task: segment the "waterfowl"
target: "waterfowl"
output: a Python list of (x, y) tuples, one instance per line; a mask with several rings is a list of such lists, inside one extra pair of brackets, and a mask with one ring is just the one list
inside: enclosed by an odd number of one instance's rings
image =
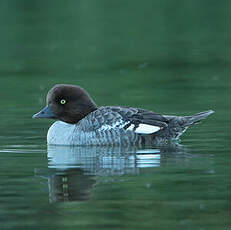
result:
[(104, 106), (98, 107), (85, 90), (79, 86), (63, 84), (58, 84), (51, 88), (47, 95), (46, 101), (47, 103), (46, 107), (32, 117), (35, 118), (49, 118), (58, 120), (49, 129), (47, 135), (47, 143), (55, 145), (126, 145), (124, 146), (137, 145), (142, 146), (168, 142), (172, 140), (177, 140), (184, 132), (187, 128), (197, 123), (214, 112), (212, 110), (201, 112), (191, 116), (178, 116), (162, 115), (145, 109), (119, 106)]

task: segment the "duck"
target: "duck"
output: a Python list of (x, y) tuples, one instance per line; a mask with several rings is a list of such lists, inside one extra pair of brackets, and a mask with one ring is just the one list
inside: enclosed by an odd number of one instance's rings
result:
[(144, 109), (122, 106), (102, 106), (98, 107), (93, 100), (85, 90), (79, 86), (66, 84), (56, 84), (48, 91), (46, 99), (46, 106), (39, 112), (33, 115), (33, 118), (48, 118), (57, 120), (52, 124), (47, 133), (47, 145), (88, 146), (94, 145), (101, 146), (109, 145), (110, 146), (145, 146), (156, 145), (164, 143), (168, 143), (172, 141), (179, 140), (180, 136), (190, 127), (211, 115), (214, 111), (210, 110), (189, 116), (184, 116), (162, 115), (158, 113)]

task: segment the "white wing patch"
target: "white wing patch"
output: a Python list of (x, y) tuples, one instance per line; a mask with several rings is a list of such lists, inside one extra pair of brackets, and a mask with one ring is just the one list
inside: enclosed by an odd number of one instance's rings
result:
[(114, 129), (120, 129), (122, 128), (130, 122), (125, 122), (122, 120), (120, 120), (110, 125), (106, 124), (102, 125), (98, 130), (99, 131), (104, 131)]
[(137, 128), (136, 129), (134, 124), (132, 124), (126, 129), (128, 130), (132, 130), (136, 133), (143, 134), (151, 134), (156, 132), (160, 130), (160, 127), (146, 124), (139, 124)]
[[(160, 130), (161, 128), (159, 126), (155, 126), (146, 124), (140, 124), (136, 127), (134, 124), (130, 124), (126, 130), (129, 130), (139, 134), (151, 134), (156, 132)], [(122, 120), (120, 120), (114, 123), (109, 125), (110, 124), (105, 124), (101, 126), (98, 130), (99, 131), (105, 131), (113, 129), (121, 129), (123, 128), (131, 122), (128, 121), (126, 122)]]

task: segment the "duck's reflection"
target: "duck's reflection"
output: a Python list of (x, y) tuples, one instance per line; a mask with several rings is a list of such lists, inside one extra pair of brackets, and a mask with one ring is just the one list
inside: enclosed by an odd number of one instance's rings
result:
[(48, 157), (49, 163), (48, 167), (57, 169), (64, 170), (72, 168), (80, 168), (84, 170), (85, 174), (98, 175), (113, 175), (126, 174), (137, 173), (138, 169), (145, 167), (158, 167), (160, 164), (160, 149), (148, 149), (138, 150), (135, 148), (107, 147), (82, 147), (52, 146), (48, 146)]
[(84, 175), (84, 174), (83, 170), (79, 169), (68, 169), (64, 171), (56, 171), (52, 173), (48, 179), (49, 194), (49, 198), (50, 202), (67, 201), (81, 200), (81, 201), (90, 199), (89, 198), (90, 194), (89, 192), (93, 185), (94, 185), (95, 181), (92, 177), (88, 175)]
[[(138, 174), (142, 168), (153, 167), (159, 167), (161, 163), (161, 156), (167, 151), (180, 151), (175, 148), (171, 149), (169, 148), (159, 149), (155, 148), (149, 149), (136, 149), (135, 147), (131, 148), (112, 147), (87, 147), (53, 146), (48, 146), (48, 182), (50, 202), (67, 201), (71, 201), (76, 200), (81, 201), (89, 199), (91, 189), (96, 182), (96, 176), (103, 176), (107, 177), (111, 176), (127, 174)], [(44, 173), (39, 172), (40, 176), (44, 176)]]

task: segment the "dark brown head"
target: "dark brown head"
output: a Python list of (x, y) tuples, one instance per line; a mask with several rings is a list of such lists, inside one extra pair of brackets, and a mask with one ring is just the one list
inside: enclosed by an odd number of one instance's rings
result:
[(76, 123), (87, 115), (91, 112), (97, 109), (96, 105), (85, 90), (78, 86), (62, 84), (58, 84), (51, 88), (47, 95), (47, 106), (42, 110), (38, 113), (33, 116), (33, 118), (51, 118), (60, 120), (68, 123), (72, 123), (72, 124)]

